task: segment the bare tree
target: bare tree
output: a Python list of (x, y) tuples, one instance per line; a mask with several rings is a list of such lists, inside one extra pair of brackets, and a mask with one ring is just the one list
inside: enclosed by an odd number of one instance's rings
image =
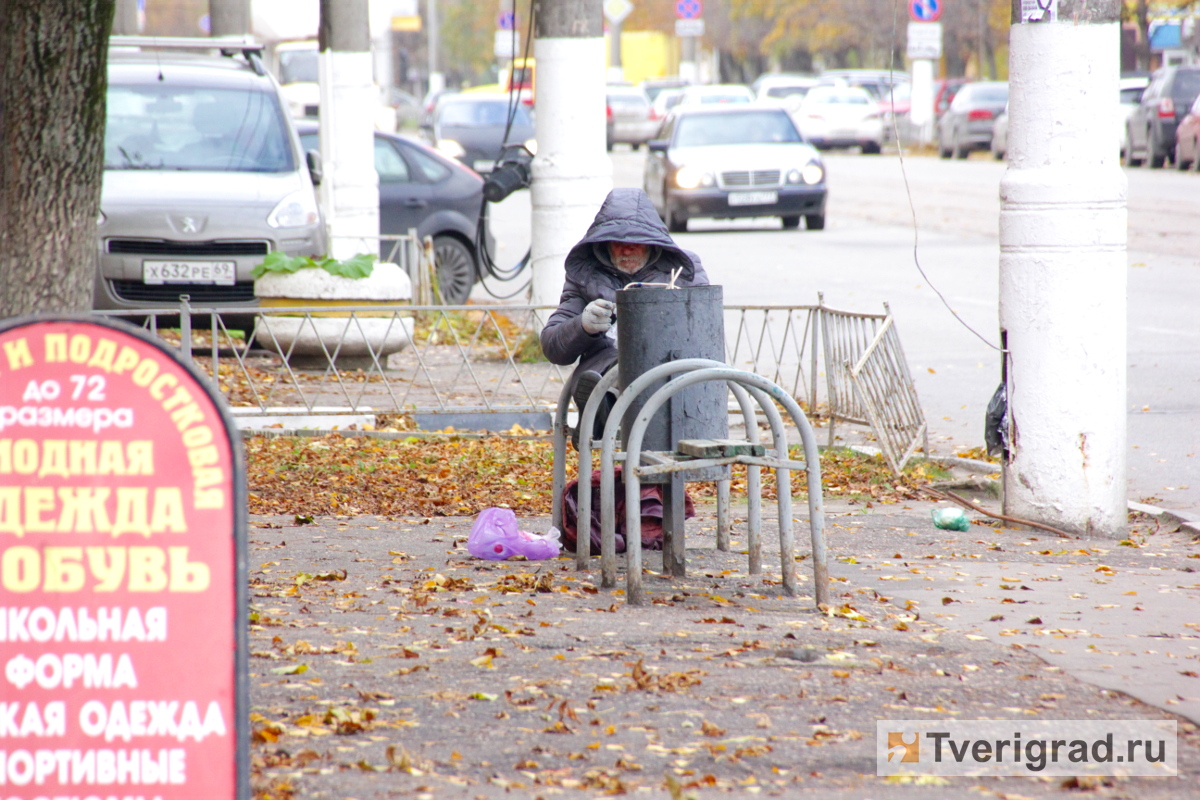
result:
[(115, 0), (78, 0), (68, 3), (47, 3), (42, 0), (3, 0), (0, 4), (0, 138), (0, 318), (39, 311), (81, 311), (90, 309), (97, 247), (97, 225), (102, 177), (108, 35), (113, 23)]

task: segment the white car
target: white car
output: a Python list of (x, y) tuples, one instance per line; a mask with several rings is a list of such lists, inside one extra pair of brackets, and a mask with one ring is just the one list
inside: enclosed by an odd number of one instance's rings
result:
[(814, 76), (807, 76), (778, 74), (780, 75), (763, 75), (755, 82), (756, 98), (761, 103), (782, 106), (790, 112), (797, 110), (807, 93), (819, 84), (819, 79)]
[(747, 86), (739, 84), (711, 84), (707, 85), (696, 85), (685, 87), (679, 106), (707, 105), (748, 104), (755, 101), (755, 95)]
[(825, 169), (818, 152), (802, 138), (788, 114), (780, 108), (747, 103), (727, 105), (679, 106), (669, 115), (659, 139), (649, 143), (650, 153), (645, 162), (643, 188), (672, 233), (686, 231), (689, 219), (700, 217), (721, 219), (774, 216), (781, 217), (783, 229), (798, 229), (802, 217), (808, 230), (824, 229), (826, 196)]
[(1125, 157), (1126, 124), (1134, 112), (1139, 106), (1143, 92), (1149, 84), (1150, 76), (1134, 76), (1130, 77), (1121, 77), (1119, 84), (1120, 110), (1118, 116), (1118, 126), (1116, 134), (1118, 138), (1121, 157)]
[(822, 86), (810, 90), (793, 117), (797, 125), (808, 140), (819, 148), (860, 147), (863, 154), (877, 154), (881, 151), (884, 134), (883, 115), (877, 101), (867, 90), (861, 88)]

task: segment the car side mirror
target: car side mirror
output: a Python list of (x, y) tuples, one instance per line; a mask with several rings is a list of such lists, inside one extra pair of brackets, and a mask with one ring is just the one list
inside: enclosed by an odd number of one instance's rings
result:
[(323, 169), (319, 152), (315, 150), (308, 150), (305, 155), (307, 167), (313, 184), (318, 187), (321, 183), (323, 178)]
[(660, 152), (665, 153), (669, 147), (669, 140), (657, 139), (647, 142), (647, 149), (652, 152)]

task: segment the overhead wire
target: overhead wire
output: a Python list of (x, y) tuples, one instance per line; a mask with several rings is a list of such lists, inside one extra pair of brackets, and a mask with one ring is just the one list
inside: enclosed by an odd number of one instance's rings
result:
[(1008, 351), (1002, 347), (992, 343), (969, 324), (952, 308), (947, 299), (925, 272), (920, 262), (919, 251), (919, 228), (913, 196), (906, 169), (904, 147), (900, 137), (895, 112), (894, 77), (895, 57), (898, 34), (898, 4), (893, 3), (893, 22), (892, 39), (889, 56), (889, 65), (888, 94), (892, 109), (891, 116), (891, 123), (897, 147), (901, 172), (913, 225), (913, 259), (916, 269), (952, 316), (963, 326), (987, 346), (1007, 356)]
[[(501, 268), (496, 264), (487, 246), (489, 200), (483, 198), (481, 204), (475, 243), (481, 265), (486, 275), (480, 275), (480, 284), (491, 297), (502, 300), (510, 299), (526, 291), (531, 283), (531, 277), (513, 292), (503, 295), (497, 294), (487, 283), (485, 278), (489, 277), (498, 282), (514, 281), (530, 263), (531, 253), (530, 247), (517, 264), (507, 269)], [(493, 164), (493, 171), (498, 167), (507, 147), (510, 133), (521, 102), (520, 91), (530, 76), (529, 55), (535, 16), (535, 4), (530, 0), (529, 19), (520, 75), (520, 80), (516, 80), (517, 27), (515, 23), (516, 5), (514, 1), (514, 23), (511, 28), (511, 42), (510, 51), (515, 55), (509, 71), (508, 98), (505, 129), (501, 141), (501, 151)]]

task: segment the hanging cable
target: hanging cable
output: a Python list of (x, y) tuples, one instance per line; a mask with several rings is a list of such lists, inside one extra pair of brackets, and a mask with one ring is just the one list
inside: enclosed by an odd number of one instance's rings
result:
[[(497, 282), (508, 282), (517, 278), (530, 263), (531, 249), (511, 268), (502, 268), (497, 265), (488, 247), (488, 203), (502, 200), (514, 191), (528, 186), (531, 178), (530, 165), (533, 155), (521, 144), (509, 144), (508, 139), (521, 102), (520, 90), (528, 81), (532, 87), (529, 55), (534, 25), (535, 10), (531, 1), (526, 40), (519, 75), (515, 56), (509, 71), (507, 112), (501, 150), (485, 183), (475, 240), (476, 249), (481, 267), (481, 286), (495, 299), (508, 299), (522, 293), (529, 286), (529, 281), (513, 292), (501, 297), (483, 280), (488, 277)], [(516, 53), (516, 28), (515, 23), (512, 29), (512, 53)]]
[(919, 243), (919, 232), (914, 201), (906, 170), (904, 148), (900, 138), (896, 120), (894, 90), (894, 72), (898, 27), (898, 10), (893, 8), (893, 28), (889, 59), (889, 81), (888, 94), (892, 107), (892, 126), (897, 145), (902, 177), (913, 222), (913, 260), (917, 270), (945, 307), (959, 323), (989, 347), (1006, 355), (1007, 351), (991, 342), (968, 324), (950, 305), (942, 293), (926, 274), (920, 262), (918, 249)]

